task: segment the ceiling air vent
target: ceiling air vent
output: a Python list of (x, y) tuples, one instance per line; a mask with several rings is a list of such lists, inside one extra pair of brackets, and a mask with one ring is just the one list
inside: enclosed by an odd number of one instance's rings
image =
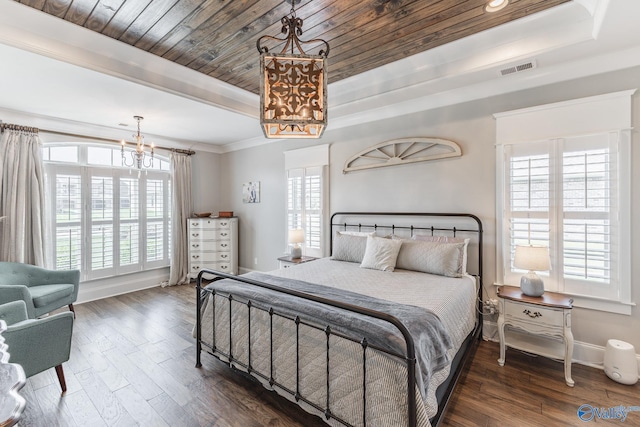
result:
[(513, 74), (531, 69), (536, 68), (537, 66), (535, 60), (525, 62), (521, 63), (512, 65), (499, 70), (499, 74), (502, 76)]

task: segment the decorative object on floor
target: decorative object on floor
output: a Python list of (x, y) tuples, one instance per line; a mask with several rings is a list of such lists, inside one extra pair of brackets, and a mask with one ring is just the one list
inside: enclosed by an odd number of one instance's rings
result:
[(521, 269), (528, 270), (528, 273), (521, 277), (520, 288), (525, 295), (537, 297), (543, 295), (544, 291), (544, 285), (543, 280), (534, 272), (539, 271), (549, 271), (551, 267), (548, 247), (544, 246), (539, 246), (530, 245), (526, 246), (516, 246), (514, 260), (514, 267)]
[(26, 405), (25, 399), (19, 394), (19, 390), (26, 384), (26, 379), (24, 371), (22, 367), (15, 363), (9, 363), (10, 354), (8, 352), (8, 347), (5, 343), (3, 332), (7, 330), (7, 325), (4, 320), (0, 320), (0, 426), (12, 426), (17, 423)]
[(260, 203), (260, 181), (254, 181), (252, 182), (248, 182), (243, 184), (242, 197), (243, 203)]
[(446, 139), (423, 137), (414, 137), (410, 138), (403, 138), (387, 141), (370, 147), (358, 153), (347, 160), (343, 169), (343, 173), (361, 170), (427, 161), (462, 156), (462, 152), (460, 146), (456, 143)]
[(28, 264), (9, 262), (0, 262), (0, 304), (21, 300), (25, 302), (28, 317), (32, 319), (43, 315), (59, 308), (66, 306), (73, 312), (73, 304), (77, 298), (79, 286), (80, 272), (76, 270), (50, 270)]
[[(327, 124), (327, 59), (329, 52), (329, 45), (325, 40), (315, 39), (304, 41), (298, 38), (302, 33), (303, 20), (295, 15), (295, 4), (301, 0), (287, 0), (291, 5), (290, 15), (281, 18), (283, 38), (264, 35), (257, 40), (257, 48), (261, 55), (260, 70), (261, 75), (260, 86), (260, 121), (266, 138), (320, 138)], [(286, 43), (280, 53), (270, 53), (268, 48), (261, 44), (267, 40)], [(302, 47), (302, 43), (321, 47), (317, 55), (307, 55)], [(295, 48), (300, 53), (294, 53)]]
[(302, 257), (302, 250), (300, 244), (304, 242), (305, 238), (304, 231), (303, 229), (290, 229), (288, 235), (288, 242), (293, 245), (290, 251), (290, 256), (294, 259), (298, 259)]
[(137, 134), (132, 135), (135, 140), (136, 147), (135, 151), (130, 151), (131, 161), (128, 161), (124, 149), (126, 144), (125, 140), (121, 140), (121, 150), (122, 162), (124, 166), (131, 167), (135, 166), (140, 171), (143, 167), (149, 169), (153, 166), (154, 152), (154, 144), (150, 143), (150, 154), (147, 158), (147, 153), (145, 150), (144, 136), (141, 135), (140, 128), (140, 122), (145, 118), (141, 116), (136, 116), (132, 117), (137, 121)]
[(30, 319), (27, 314), (27, 308), (24, 301), (16, 301), (0, 305), (0, 317), (6, 321), (7, 329), (3, 334), (10, 351), (10, 359), (12, 363), (18, 363), (22, 367), (27, 378), (51, 368), (55, 367), (63, 395), (66, 391), (66, 385), (62, 363), (69, 360), (74, 315), (70, 312), (59, 313), (40, 319)]
[(609, 339), (605, 348), (604, 365), (605, 374), (611, 379), (621, 384), (632, 385), (638, 381), (638, 367), (636, 359), (635, 350), (634, 346), (626, 342), (614, 339)]

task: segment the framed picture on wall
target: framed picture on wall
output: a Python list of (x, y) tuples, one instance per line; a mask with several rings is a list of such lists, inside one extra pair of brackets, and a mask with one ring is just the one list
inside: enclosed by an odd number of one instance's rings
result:
[(242, 197), (244, 203), (260, 203), (260, 181), (254, 181), (252, 182), (248, 182), (243, 184)]

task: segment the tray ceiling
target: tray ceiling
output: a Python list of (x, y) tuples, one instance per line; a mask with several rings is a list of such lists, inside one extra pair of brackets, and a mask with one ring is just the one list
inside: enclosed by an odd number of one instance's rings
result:
[[(22, 0), (23, 4), (133, 46), (256, 94), (259, 89), (259, 56), (255, 43), (260, 35), (276, 35), (281, 31), (280, 19), (290, 11), (290, 5), (284, 1), (270, 0), (223, 1), (204, 0)], [(485, 0), (303, 0), (296, 7), (296, 15), (304, 20), (302, 39), (323, 38), (329, 42), (331, 49), (329, 60), (329, 82), (333, 83), (398, 60), (564, 3), (569, 0), (511, 0), (508, 7), (497, 13), (484, 12)]]

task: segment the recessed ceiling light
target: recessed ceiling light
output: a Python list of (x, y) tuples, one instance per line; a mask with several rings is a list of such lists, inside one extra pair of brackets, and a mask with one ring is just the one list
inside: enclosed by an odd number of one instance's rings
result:
[(125, 127), (129, 126), (129, 124), (125, 123), (119, 123), (118, 126)]
[(509, 2), (509, 0), (490, 0), (485, 7), (486, 12), (496, 12), (506, 7)]

